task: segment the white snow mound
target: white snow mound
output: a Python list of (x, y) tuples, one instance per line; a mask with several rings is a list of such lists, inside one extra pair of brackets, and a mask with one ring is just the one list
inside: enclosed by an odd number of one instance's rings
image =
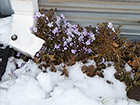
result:
[[(69, 74), (69, 78), (62, 76), (60, 71), (55, 72), (50, 72), (48, 68), (46, 73), (43, 73), (34, 62), (31, 61), (31, 60), (26, 63), (22, 60), (18, 60), (12, 57), (9, 60), (7, 68), (7, 72), (5, 74), (3, 78), (3, 81), (0, 82), (0, 105), (140, 105), (140, 103), (133, 100), (131, 100), (126, 97), (125, 84), (115, 79), (113, 75), (116, 71), (113, 66), (107, 68), (103, 70), (104, 72), (104, 78), (102, 78), (98, 76), (91, 78), (82, 73), (81, 68), (84, 65), (80, 62), (77, 62), (75, 65), (67, 67)], [(19, 69), (15, 69), (14, 62), (16, 62), (20, 67)], [(94, 64), (94, 61), (90, 61), (89, 64)], [(111, 82), (111, 85), (106, 82), (107, 80)]]

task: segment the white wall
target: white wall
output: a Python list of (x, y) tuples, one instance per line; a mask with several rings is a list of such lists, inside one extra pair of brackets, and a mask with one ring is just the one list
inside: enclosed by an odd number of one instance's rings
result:
[(38, 11), (38, 0), (12, 0), (12, 6), (16, 14), (20, 14), (27, 15), (25, 14), (29, 15), (33, 15), (34, 13), (34, 12)]

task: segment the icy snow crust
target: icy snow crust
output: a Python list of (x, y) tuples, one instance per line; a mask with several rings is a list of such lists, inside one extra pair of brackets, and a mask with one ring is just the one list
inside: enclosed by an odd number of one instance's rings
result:
[[(84, 65), (80, 62), (78, 62), (74, 65), (70, 67), (67, 67), (69, 73), (69, 77), (62, 76), (61, 73), (60, 69), (62, 64), (58, 66), (57, 67), (58, 71), (54, 73), (49, 71), (50, 68), (47, 69), (47, 73), (43, 73), (34, 62), (30, 61), (29, 60), (26, 64), (23, 60), (16, 59), (12, 57), (13, 58), (9, 58), (7, 69), (5, 74), (2, 79), (3, 79), (0, 83), (0, 105), (140, 105), (140, 103), (133, 100), (129, 100), (126, 96), (125, 85), (119, 81), (115, 79), (113, 75), (116, 71), (113, 66), (109, 67), (104, 70), (103, 69), (105, 78), (102, 78), (98, 76), (91, 78), (82, 73), (81, 68)], [(22, 68), (18, 69), (15, 69), (14, 63), (16, 62)], [(94, 61), (89, 61), (90, 62), (86, 65), (92, 64), (96, 64), (95, 63)], [(108, 80), (112, 82), (112, 84), (109, 84), (105, 81)]]

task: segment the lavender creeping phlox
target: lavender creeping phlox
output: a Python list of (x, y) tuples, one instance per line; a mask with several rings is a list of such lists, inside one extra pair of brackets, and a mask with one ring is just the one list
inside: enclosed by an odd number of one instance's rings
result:
[(93, 52), (91, 48), (89, 49), (87, 49), (87, 50), (89, 54)]
[(115, 30), (113, 26), (112, 22), (109, 22), (108, 24), (108, 28), (112, 29), (113, 32), (115, 32)]
[[(36, 13), (36, 18), (38, 18), (38, 22), (41, 24), (37, 24), (37, 26), (32, 28), (32, 31), (37, 35), (42, 37), (46, 42), (45, 47), (43, 51), (40, 52), (43, 52), (39, 54), (38, 52), (36, 55), (36, 57), (41, 59), (42, 53), (43, 53), (46, 54), (54, 54), (55, 57), (55, 54), (58, 54), (58, 56), (62, 57), (62, 56), (66, 54), (66, 55), (71, 56), (77, 55), (77, 58), (79, 54), (82, 60), (83, 59), (86, 57), (82, 55), (85, 54), (88, 56), (93, 52), (91, 48), (91, 45), (92, 43), (95, 39), (93, 32), (92, 34), (92, 29), (91, 29), (87, 27), (82, 27), (79, 25), (72, 25), (71, 23), (67, 22), (64, 15), (62, 13), (61, 16), (58, 16), (54, 13), (52, 17), (51, 16), (47, 17), (49, 15), (47, 14), (44, 15), (40, 13)], [(66, 62), (68, 58), (64, 57), (66, 58), (61, 58), (65, 60)], [(59, 54), (61, 53), (61, 56)], [(61, 52), (59, 53), (56, 52)], [(55, 19), (52, 19), (53, 18)]]
[(67, 42), (65, 41), (64, 40), (63, 46), (67, 46)]
[(95, 39), (95, 34), (91, 33), (89, 33), (88, 34), (91, 38), (93, 42)]
[(35, 21), (36, 19), (41, 17), (45, 17), (45, 15), (40, 13), (41, 12), (36, 12), (34, 16), (33, 17)]
[(64, 47), (64, 50), (67, 50), (67, 47)]
[(37, 33), (35, 32), (37, 32), (37, 28), (35, 26), (33, 29), (33, 32)]
[(41, 55), (38, 53), (37, 52), (35, 56), (38, 57)]
[(76, 50), (74, 49), (71, 50), (72, 54), (76, 54)]
[(16, 55), (17, 57), (21, 57), (19, 56), (21, 55), (18, 51)]
[(60, 47), (60, 45), (55, 44), (54, 47), (54, 49), (59, 49)]
[(63, 19), (65, 19), (65, 17), (62, 13), (60, 17)]
[(86, 45), (90, 45), (91, 43), (90, 39), (89, 41), (88, 39), (86, 42)]
[(53, 27), (53, 22), (49, 23), (48, 24), (48, 25), (50, 28)]
[(58, 28), (57, 27), (51, 32), (54, 34), (58, 33)]

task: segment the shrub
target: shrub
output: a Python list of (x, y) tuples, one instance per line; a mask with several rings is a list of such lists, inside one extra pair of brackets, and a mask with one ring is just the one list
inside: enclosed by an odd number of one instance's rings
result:
[[(91, 59), (95, 60), (97, 68), (89, 68), (94, 66), (85, 67), (87, 66), (82, 67), (83, 72), (92, 77), (93, 76), (99, 74), (103, 77), (102, 74), (101, 70), (106, 68), (106, 66), (110, 66), (112, 63), (109, 62), (114, 62), (114, 66), (117, 70), (114, 76), (121, 81), (124, 81), (126, 85), (128, 90), (133, 85), (140, 85), (140, 74), (139, 76), (140, 70), (140, 43), (130, 43), (128, 39), (126, 38), (121, 38), (120, 35), (120, 25), (118, 28), (114, 28), (113, 24), (111, 22), (98, 24), (97, 27), (88, 26), (86, 27), (82, 27), (79, 25), (73, 25), (68, 22), (66, 20), (64, 15), (58, 16), (56, 15), (55, 10), (51, 9), (46, 13), (42, 10), (35, 15), (34, 18), (37, 22), (36, 21), (36, 26), (32, 28), (33, 33), (38, 37), (39, 37), (46, 41), (39, 52), (35, 55), (34, 61), (39, 64), (39, 66), (43, 71), (43, 68), (47, 68), (48, 66), (52, 66), (52, 71), (56, 71), (54, 64), (55, 65), (59, 65), (57, 64), (63, 63), (66, 65), (71, 65), (75, 64), (76, 61), (80, 61), (85, 62), (89, 59)], [(125, 65), (126, 63), (130, 65), (133, 69), (130, 71), (126, 71), (125, 69)], [(64, 74), (68, 75), (65, 65), (64, 68)]]
[(93, 55), (92, 46), (94, 45), (92, 45), (95, 39), (94, 29), (91, 26), (87, 27), (82, 27), (79, 25), (73, 25), (66, 21), (65, 17), (61, 13), (61, 16), (60, 17), (55, 14), (54, 10), (51, 9), (51, 10), (46, 13), (45, 15), (43, 11), (40, 11), (42, 12), (36, 14), (35, 19), (37, 19), (37, 22), (36, 27), (33, 28), (33, 31), (35, 35), (45, 40), (46, 42), (43, 46), (41, 50), (36, 55), (37, 60), (38, 58), (38, 62), (43, 62), (46, 66), (44, 67), (48, 67), (51, 63), (55, 64), (66, 63), (67, 65), (71, 65), (75, 63), (75, 61), (79, 61), (84, 60), (89, 58), (89, 56)]

